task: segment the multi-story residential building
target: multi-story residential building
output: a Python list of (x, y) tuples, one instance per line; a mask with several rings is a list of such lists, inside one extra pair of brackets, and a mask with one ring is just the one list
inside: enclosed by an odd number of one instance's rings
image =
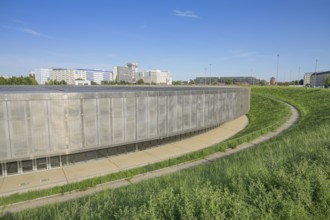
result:
[(304, 86), (309, 86), (310, 85), (310, 81), (311, 75), (314, 73), (311, 72), (307, 72), (309, 73), (305, 73), (304, 76)]
[(75, 69), (57, 68), (55, 68), (50, 71), (50, 80), (62, 81), (63, 79), (67, 84), (72, 85), (76, 84), (75, 83), (75, 80), (79, 79), (82, 80), (87, 80), (87, 76), (86, 71), (82, 70)]
[(113, 72), (114, 80), (120, 82), (122, 81), (130, 83), (135, 83), (135, 76), (137, 72), (138, 74), (138, 64), (136, 63), (127, 63), (127, 65), (125, 66), (116, 66), (113, 68)]
[(50, 71), (53, 69), (45, 68), (40, 68), (36, 69), (32, 70), (34, 71), (30, 71), (32, 72), (30, 73), (35, 75), (35, 78), (39, 85), (43, 85), (44, 84), (49, 80), (50, 80)]
[(112, 72), (111, 71), (95, 70), (85, 70), (87, 75), (87, 80), (94, 82), (100, 85), (102, 81), (111, 81), (113, 80), (112, 76)]
[(313, 87), (324, 87), (325, 79), (329, 77), (330, 77), (330, 71), (325, 71), (321, 72), (315, 72), (310, 75), (310, 86)]
[(141, 72), (135, 74), (135, 80), (136, 82), (141, 79), (147, 84), (160, 84), (171, 85), (172, 83), (172, 79), (170, 73), (171, 72), (159, 70), (150, 70)]

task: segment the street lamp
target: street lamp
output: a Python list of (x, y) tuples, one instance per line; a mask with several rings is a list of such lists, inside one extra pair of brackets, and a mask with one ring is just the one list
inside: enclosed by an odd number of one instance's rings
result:
[(210, 65), (210, 86), (211, 84), (211, 68), (212, 64), (208, 64)]
[(276, 86), (278, 82), (278, 74), (279, 60), (279, 54), (277, 54), (277, 66), (276, 79)]

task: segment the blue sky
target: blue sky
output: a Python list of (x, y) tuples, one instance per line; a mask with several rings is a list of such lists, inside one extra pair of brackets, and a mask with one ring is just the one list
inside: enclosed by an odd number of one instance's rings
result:
[(124, 65), (128, 62), (138, 62), (140, 70), (155, 68), (171, 71), (173, 80), (188, 80), (200, 76), (254, 76), (268, 80), (272, 76), (276, 76), (277, 54), (279, 54), (279, 81), (295, 80), (302, 77), (304, 73), (314, 71), (317, 58), (317, 71), (330, 70), (330, 0), (103, 0), (28, 0), (0, 0), (0, 75), (27, 75), (31, 69), (56, 67), (73, 68), (90, 68), (110, 70), (117, 65)]

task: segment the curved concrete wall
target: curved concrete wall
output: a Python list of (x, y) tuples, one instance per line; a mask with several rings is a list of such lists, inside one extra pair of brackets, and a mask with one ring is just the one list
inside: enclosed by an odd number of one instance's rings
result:
[(245, 114), (249, 111), (250, 103), (250, 89), (237, 87), (120, 87), (114, 87), (109, 90), (105, 89), (99, 90), (90, 88), (86, 90), (76, 91), (76, 89), (59, 91), (54, 89), (37, 91), (17, 90), (6, 92), (0, 90), (0, 163), (15, 161), (69, 154), (125, 145), (159, 139), (199, 130), (216, 126)]

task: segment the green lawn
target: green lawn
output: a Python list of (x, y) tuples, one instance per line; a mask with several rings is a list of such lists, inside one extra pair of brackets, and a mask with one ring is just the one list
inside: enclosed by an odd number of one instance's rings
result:
[(282, 135), (241, 153), (204, 165), (170, 175), (146, 181), (142, 183), (114, 190), (107, 190), (102, 193), (68, 202), (25, 211), (6, 217), (21, 219), (54, 219), (190, 219), (329, 219), (330, 211), (330, 91), (321, 89), (256, 87), (252, 89), (252, 101), (249, 116), (251, 123), (240, 135), (246, 136), (252, 133), (258, 133), (262, 125), (261, 118), (265, 128), (270, 127), (287, 117), (288, 109), (281, 104), (264, 97), (273, 97), (281, 99), (294, 105), (300, 110), (301, 117), (297, 125)]

